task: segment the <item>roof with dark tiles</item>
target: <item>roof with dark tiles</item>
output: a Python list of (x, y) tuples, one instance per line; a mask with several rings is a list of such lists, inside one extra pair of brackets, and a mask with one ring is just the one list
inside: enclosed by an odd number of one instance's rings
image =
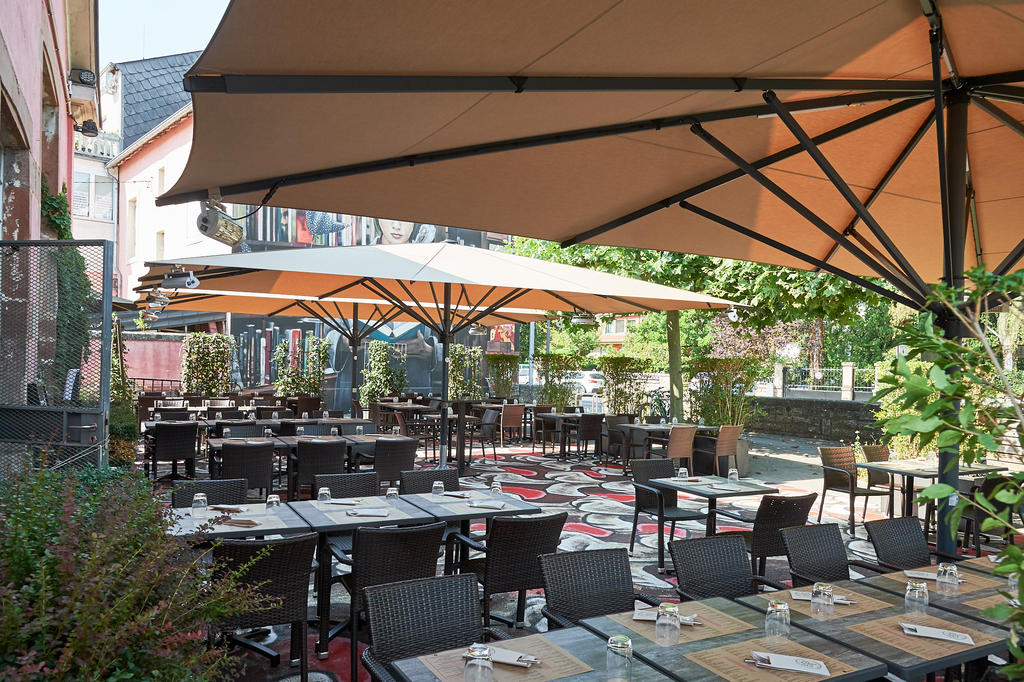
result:
[(189, 103), (190, 97), (181, 84), (183, 75), (200, 56), (201, 50), (186, 53), (115, 63), (122, 75), (122, 148), (126, 148), (159, 124), (163, 120)]

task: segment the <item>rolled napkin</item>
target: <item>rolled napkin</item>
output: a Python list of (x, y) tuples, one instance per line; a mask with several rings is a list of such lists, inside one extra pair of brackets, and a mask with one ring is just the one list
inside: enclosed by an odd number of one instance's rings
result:
[(489, 509), (496, 510), (505, 508), (505, 503), (497, 500), (491, 500), (483, 499), (481, 500), (472, 500), (467, 503), (467, 506), (477, 508)]
[[(635, 608), (633, 616), (633, 621), (639, 621), (656, 622), (658, 613), (658, 607), (651, 606), (644, 608)], [(681, 625), (694, 626), (703, 625), (703, 622), (699, 620), (699, 616), (696, 612), (688, 616), (680, 615), (679, 617)]]
[(213, 505), (209, 507), (210, 510), (215, 511), (232, 514), (243, 513), (247, 511), (247, 507), (237, 507), (221, 505)]
[(366, 508), (362, 509), (351, 509), (347, 511), (347, 515), (351, 516), (366, 517), (387, 517), (390, 513), (389, 509), (385, 508)]
[(684, 477), (674, 476), (669, 479), (675, 482), (698, 483), (702, 482), (702, 477)]
[(898, 622), (905, 635), (923, 637), (965, 644), (973, 646), (974, 644), (973, 638), (968, 634), (950, 630), (902, 622)]
[(760, 668), (806, 673), (829, 676), (830, 672), (824, 662), (819, 660), (764, 652), (751, 651), (751, 659), (745, 659)]
[[(502, 664), (528, 668), (535, 664), (541, 664), (540, 660), (531, 655), (500, 648), (494, 647), (490, 645), (483, 645), (489, 647), (492, 662)], [(463, 657), (469, 657), (467, 652)]]
[(252, 528), (260, 525), (258, 522), (250, 519), (226, 519), (228, 520), (222, 521), (220, 525), (228, 525), (246, 528)]
[[(812, 601), (812, 592), (806, 591), (791, 590), (790, 593), (792, 599), (799, 601)], [(858, 603), (849, 599), (848, 597), (839, 595), (833, 595), (834, 604), (850, 605)]]

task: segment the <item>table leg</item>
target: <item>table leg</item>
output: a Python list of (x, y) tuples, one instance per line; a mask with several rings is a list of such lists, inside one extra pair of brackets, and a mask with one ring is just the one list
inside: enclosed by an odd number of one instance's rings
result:
[(330, 607), (331, 603), (330, 596), (331, 555), (328, 548), (326, 533), (318, 533), (317, 556), (318, 565), (317, 572), (317, 582), (318, 586), (317, 599), (317, 608), (319, 636), (315, 646), (315, 650), (320, 660), (325, 660), (328, 656), (330, 625)]
[(717, 502), (716, 498), (708, 498), (708, 509), (706, 523), (706, 536), (710, 537), (715, 535), (717, 522), (716, 518)]
[(904, 476), (904, 496), (905, 516), (914, 516), (914, 476)]
[(664, 551), (665, 544), (664, 539), (664, 520), (662, 517), (658, 517), (658, 529), (657, 533), (658, 537), (657, 539), (658, 543), (658, 571), (663, 573), (665, 568)]

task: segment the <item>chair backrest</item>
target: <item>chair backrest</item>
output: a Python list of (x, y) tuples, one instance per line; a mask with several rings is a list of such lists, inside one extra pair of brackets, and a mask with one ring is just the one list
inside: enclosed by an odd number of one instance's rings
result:
[(418, 443), (417, 439), (404, 438), (379, 438), (375, 443), (373, 467), (381, 481), (399, 481), (402, 471), (412, 470), (414, 465)]
[(481, 417), (480, 424), (483, 425), (496, 425), (499, 421), (501, 413), (498, 409), (485, 409)]
[[(890, 454), (888, 446), (884, 445), (861, 445), (866, 462), (886, 462), (890, 459)], [(889, 485), (891, 475), (885, 472), (868, 470), (868, 486), (885, 486)]]
[(509, 428), (514, 427), (518, 428), (522, 426), (525, 409), (523, 405), (507, 404), (501, 405), (501, 424), (503, 428)]
[(379, 479), (375, 472), (361, 472), (357, 473), (337, 474), (314, 474), (312, 481), (312, 489), (318, 491), (323, 487), (329, 488), (333, 498), (367, 497), (379, 495), (380, 489)]
[(338, 426), (325, 423), (304, 423), (299, 425), (303, 430), (303, 436), (323, 436), (330, 435), (331, 428), (339, 428), (339, 435), (342, 431)]
[(442, 470), (431, 468), (425, 469), (404, 471), (400, 472), (400, 485), (399, 490), (400, 494), (422, 494), (431, 492), (434, 481), (441, 481), (446, 491), (460, 491), (460, 482), (457, 469), (450, 468)]
[(659, 414), (649, 414), (644, 417), (644, 423), (653, 425), (656, 424), (660, 424), (665, 417)]
[(196, 493), (205, 493), (209, 505), (221, 504), (225, 505), (242, 504), (246, 503), (246, 479), (238, 479), (210, 479), (175, 481), (172, 490), (171, 503), (173, 508), (190, 507), (192, 503), (193, 497)]
[(633, 610), (635, 594), (633, 585), (628, 553), (625, 547), (543, 554), (539, 558), (544, 584), (546, 602), (549, 610), (573, 622), (588, 618)]
[[(182, 409), (166, 409), (155, 407), (153, 413), (153, 420), (160, 421), (184, 421), (189, 420), (189, 411)], [(159, 420), (157, 417), (159, 414)]]
[(185, 408), (187, 405), (184, 399), (166, 399), (157, 400), (154, 407), (164, 409), (162, 408), (171, 409), (178, 409)]
[(900, 569), (913, 569), (929, 565), (931, 561), (930, 551), (920, 521), (917, 517), (903, 517), (872, 521), (865, 523), (869, 539), (874, 547), (877, 559), (880, 563)]
[(219, 623), (222, 627), (237, 629), (297, 622), (305, 619), (307, 615), (310, 572), (317, 541), (316, 533), (308, 533), (277, 539), (251, 540), (224, 539), (213, 547), (213, 557), (215, 561), (220, 561), (225, 568), (240, 568), (251, 562), (241, 578), (244, 583), (254, 587), (260, 594), (275, 599), (275, 604), (268, 609), (252, 611), (228, 617)]
[[(635, 482), (649, 486), (650, 479), (663, 478), (670, 478), (675, 474), (672, 460), (660, 459), (638, 459), (632, 460), (631, 465)], [(635, 490), (636, 502), (639, 507), (657, 507), (658, 499), (655, 494), (639, 488)], [(670, 492), (664, 496), (664, 505), (666, 509), (677, 507), (677, 495)]]
[(346, 471), (347, 447), (345, 442), (340, 440), (326, 441), (303, 438), (299, 439), (296, 447), (297, 477), (298, 486), (312, 485), (314, 476), (318, 474), (342, 474)]
[(579, 418), (578, 434), (578, 438), (583, 441), (596, 440), (600, 438), (602, 434), (602, 428), (604, 417), (602, 414), (584, 414)]
[(206, 415), (207, 419), (240, 420), (245, 419), (245, 415), (242, 410), (235, 409), (232, 407), (211, 407), (206, 407)]
[(318, 425), (315, 419), (304, 420), (300, 419), (282, 417), (282, 420), (277, 430), (278, 435), (289, 436), (297, 435), (297, 428), (301, 426), (304, 431), (303, 435), (307, 435), (306, 427)]
[(606, 431), (609, 444), (622, 442), (624, 434), (621, 425), (629, 423), (630, 419), (628, 415), (608, 415), (605, 417)]
[(476, 575), (470, 573), (402, 581), (367, 587), (364, 594), (372, 642), (370, 647), (375, 659), (385, 665), (401, 659), (462, 647), (483, 641), (483, 630)]
[(779, 529), (806, 525), (808, 516), (817, 496), (817, 492), (804, 495), (796, 496), (766, 495), (761, 498), (753, 525), (750, 550), (752, 555), (760, 557), (779, 556), (787, 554)]
[(215, 423), (214, 433), (219, 437), (224, 437), (224, 428), (229, 429), (231, 438), (258, 438), (263, 436), (266, 427), (256, 424), (248, 420), (240, 420), (236, 421), (219, 421)]
[(247, 488), (270, 488), (272, 484), (274, 446), (271, 441), (229, 442), (224, 443), (221, 452), (220, 478), (245, 478), (247, 482)]
[(300, 416), (304, 413), (308, 413), (309, 417), (318, 416), (321, 411), (322, 399), (318, 396), (299, 396), (295, 403), (295, 413)]
[(817, 581), (832, 582), (850, 579), (846, 548), (837, 524), (821, 524), (781, 529), (794, 586), (807, 585)]
[(686, 458), (692, 461), (694, 440), (698, 428), (694, 426), (673, 426), (669, 431), (668, 442), (666, 456), (671, 459), (679, 459)]
[(538, 560), (539, 555), (557, 552), (562, 530), (567, 519), (567, 511), (552, 515), (515, 517), (510, 515), (492, 518), (487, 539), (486, 569), (482, 577), (485, 593), (490, 594), (542, 588), (544, 584)]
[(432, 577), (436, 574), (439, 548), (441, 544), (445, 523), (440, 521), (430, 524), (392, 528), (373, 528), (359, 527), (354, 531), (353, 542), (351, 582), (353, 613), (362, 609), (362, 590), (369, 586), (419, 578)]
[(277, 405), (272, 405), (268, 406), (257, 406), (256, 409), (258, 419), (272, 419), (274, 414), (277, 413), (279, 419), (293, 418), (294, 415), (291, 409)]
[(234, 402), (232, 398), (227, 397), (209, 398), (208, 407), (216, 407), (229, 408), (234, 407)]
[[(553, 404), (542, 404), (538, 403), (538, 404), (534, 406), (533, 411), (534, 415), (545, 413), (551, 413), (557, 407)], [(541, 424), (545, 423), (542, 420), (535, 417), (535, 422)]]
[(732, 598), (756, 594), (757, 587), (753, 580), (751, 565), (743, 538), (737, 536), (722, 535), (669, 542), (669, 549), (676, 572), (679, 587), (684, 592), (698, 599), (717, 597)]
[[(823, 466), (830, 467), (847, 471), (856, 479), (857, 474), (854, 448), (847, 446), (837, 447), (817, 447)], [(825, 489), (845, 491), (849, 490), (849, 479), (840, 473), (823, 469)]]
[(738, 441), (743, 431), (743, 425), (722, 425), (719, 428), (716, 440), (716, 457), (729, 456), (735, 455), (737, 451)]
[(155, 424), (155, 435), (153, 457), (155, 461), (168, 461), (184, 459), (194, 459), (196, 454), (198, 427), (196, 422), (180, 423), (159, 423)]

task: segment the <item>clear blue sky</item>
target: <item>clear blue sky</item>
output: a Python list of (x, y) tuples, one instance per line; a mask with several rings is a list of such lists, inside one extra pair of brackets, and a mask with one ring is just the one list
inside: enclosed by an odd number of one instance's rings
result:
[(214, 32), (229, 0), (177, 0), (170, 2), (163, 0), (99, 0), (99, 34), (100, 70), (110, 62), (131, 61), (139, 59), (204, 49)]

